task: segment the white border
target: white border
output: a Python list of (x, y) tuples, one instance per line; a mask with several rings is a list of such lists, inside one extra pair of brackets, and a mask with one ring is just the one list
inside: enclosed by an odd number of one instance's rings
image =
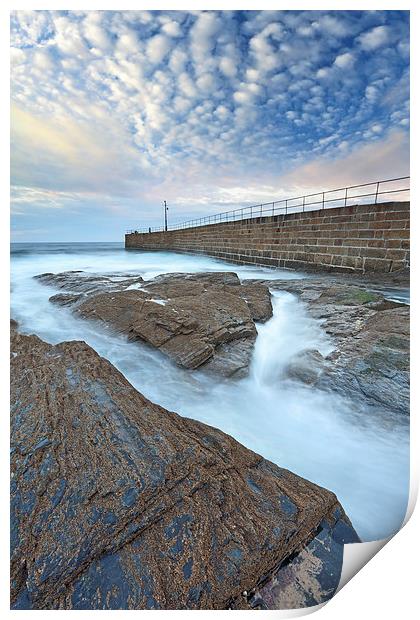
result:
[[(418, 560), (413, 541), (418, 540), (420, 518), (418, 509), (405, 526), (390, 542), (366, 543), (359, 545), (346, 546), (343, 576), (340, 585), (344, 584), (350, 574), (357, 570), (385, 544), (386, 548), (381, 551), (328, 604), (305, 610), (264, 612), (277, 617), (295, 617), (309, 614), (321, 608), (319, 618), (346, 620), (355, 616), (409, 619), (417, 615), (417, 590)], [(2, 180), (1, 229), (2, 274), (7, 286), (9, 266), (9, 220), (7, 206), (9, 202), (9, 92), (8, 11), (20, 9), (67, 9), (72, 10), (123, 9), (177, 9), (181, 10), (196, 9), (253, 9), (394, 10), (411, 10), (412, 70), (412, 110), (416, 111), (418, 84), (417, 60), (420, 56), (418, 41), (420, 33), (417, 5), (413, 1), (399, 3), (386, 1), (380, 2), (324, 2), (321, 6), (315, 2), (229, 2), (215, 1), (207, 3), (199, 2), (135, 2), (126, 0), (118, 2), (85, 0), (69, 2), (55, 1), (36, 2), (27, 0), (23, 2), (10, 2), (0, 10), (0, 34), (2, 78), (2, 90), (0, 99), (2, 126), (1, 175)], [(30, 610), (9, 612), (9, 595), (8, 512), (4, 509), (1, 514), (1, 550), (0, 607), (5, 614), (13, 613), (13, 617), (31, 614)], [(9, 506), (8, 457), (8, 437), (7, 406), (2, 407), (1, 459), (2, 483), (0, 487), (3, 497), (2, 506)], [(408, 517), (413, 512), (418, 486), (419, 429), (416, 416), (412, 415), (411, 472), (411, 490)], [(8, 360), (8, 303), (7, 295), (0, 307), (2, 325), (1, 350), (4, 357), (2, 367), (2, 395), (9, 393)], [(412, 281), (413, 317), (418, 306), (417, 266), (417, 252), (415, 241), (412, 246), (414, 264)], [(412, 322), (412, 377), (418, 377), (417, 328)], [(412, 216), (414, 235), (417, 229), (417, 189), (415, 178), (411, 182)], [(419, 136), (417, 114), (412, 114), (412, 136)], [(414, 413), (418, 398), (417, 385), (412, 388), (412, 413)], [(412, 168), (416, 170), (417, 143), (412, 139), (411, 155), (415, 162)], [(117, 611), (107, 613), (107, 618), (113, 618), (129, 612)], [(183, 614), (183, 611), (162, 611), (157, 613)], [(102, 613), (99, 611), (90, 611), (89, 616)], [(211, 614), (211, 611), (189, 613)], [(218, 614), (230, 613), (218, 611)]]

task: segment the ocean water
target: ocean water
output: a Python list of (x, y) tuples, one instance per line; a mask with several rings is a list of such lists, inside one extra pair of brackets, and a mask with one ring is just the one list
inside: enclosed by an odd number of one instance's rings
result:
[(220, 380), (200, 372), (181, 369), (160, 353), (141, 343), (131, 343), (102, 325), (74, 317), (68, 309), (55, 306), (47, 300), (57, 290), (39, 283), (32, 277), (40, 273), (79, 269), (91, 272), (120, 272), (140, 275), (146, 279), (168, 272), (234, 271), (242, 278), (303, 278), (300, 273), (231, 265), (208, 257), (164, 252), (124, 251), (123, 243), (13, 244), (11, 252), (11, 316), (19, 322), (21, 331), (36, 334), (52, 344), (67, 340), (83, 340), (108, 359), (147, 397), (168, 409), (217, 427), (233, 436), (243, 444), (279, 465), (335, 492), (362, 539), (368, 541), (386, 537), (398, 530), (404, 518), (407, 504), (409, 480), (409, 433), (407, 421), (400, 416), (366, 410), (347, 399), (307, 387), (285, 377), (284, 369), (293, 355), (303, 350), (316, 348), (325, 355), (334, 348), (318, 323), (308, 315), (303, 304), (287, 292), (273, 291), (274, 317), (259, 327), (249, 377), (239, 380)]

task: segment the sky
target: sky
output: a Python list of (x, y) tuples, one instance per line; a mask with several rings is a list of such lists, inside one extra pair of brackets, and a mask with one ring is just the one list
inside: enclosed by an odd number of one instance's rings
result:
[(162, 200), (168, 200), (169, 224), (242, 206), (338, 187), (409, 174), (409, 11), (15, 11), (11, 16), (11, 241), (122, 241), (126, 229), (160, 225), (163, 218)]

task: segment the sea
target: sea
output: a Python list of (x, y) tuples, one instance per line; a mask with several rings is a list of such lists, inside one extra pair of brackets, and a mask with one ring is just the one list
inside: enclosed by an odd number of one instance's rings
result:
[(289, 270), (275, 270), (229, 264), (209, 257), (170, 252), (125, 250), (123, 243), (16, 243), (11, 245), (11, 317), (18, 321), (21, 332), (35, 335), (52, 344), (68, 340), (85, 341), (102, 356), (111, 361), (139, 391), (152, 401), (170, 410), (221, 429), (249, 448), (280, 466), (333, 491), (343, 506), (362, 540), (370, 541), (388, 537), (400, 528), (406, 512), (409, 488), (409, 425), (404, 415), (377, 411), (373, 415), (370, 410), (347, 398), (293, 382), (283, 372), (293, 355), (308, 349), (318, 349), (324, 356), (333, 350), (333, 344), (322, 329), (321, 324), (309, 316), (303, 303), (290, 293), (272, 290), (274, 315), (267, 323), (257, 325), (258, 333), (248, 378), (222, 379), (210, 376), (203, 371), (188, 371), (177, 366), (161, 353), (140, 342), (131, 342), (101, 324), (75, 317), (70, 310), (50, 303), (48, 298), (57, 292), (53, 287), (43, 285), (32, 277), (41, 273), (80, 270), (93, 273), (138, 274), (147, 280), (164, 273), (218, 271), (235, 271), (240, 278), (291, 279), (310, 277), (305, 274)]

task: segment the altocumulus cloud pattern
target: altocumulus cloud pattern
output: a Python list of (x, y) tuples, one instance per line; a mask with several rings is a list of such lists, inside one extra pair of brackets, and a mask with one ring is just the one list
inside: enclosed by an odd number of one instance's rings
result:
[(407, 139), (409, 119), (409, 12), (389, 11), (271, 11), (115, 12), (17, 11), (11, 17), (13, 124), (12, 197), (16, 240), (55, 237), (56, 227), (67, 228), (71, 239), (76, 215), (88, 226), (102, 212), (102, 229), (95, 224), (98, 234), (109, 240), (116, 221), (157, 221), (153, 206), (163, 197), (171, 201), (172, 215), (182, 217), (276, 196), (306, 186), (354, 181), (407, 173)]

